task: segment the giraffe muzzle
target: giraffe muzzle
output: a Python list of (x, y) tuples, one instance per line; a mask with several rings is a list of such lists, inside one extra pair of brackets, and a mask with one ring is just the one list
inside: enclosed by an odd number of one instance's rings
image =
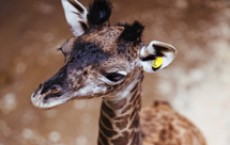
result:
[(41, 84), (38, 88), (31, 96), (31, 100), (33, 105), (36, 107), (45, 109), (54, 107), (67, 101), (69, 98), (64, 96), (63, 93), (62, 88), (61, 86), (56, 84), (48, 87), (46, 83), (42, 84)]

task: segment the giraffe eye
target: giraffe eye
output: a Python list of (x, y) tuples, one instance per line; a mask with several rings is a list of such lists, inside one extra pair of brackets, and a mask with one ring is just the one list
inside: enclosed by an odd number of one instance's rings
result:
[(117, 82), (123, 80), (125, 77), (125, 75), (117, 73), (108, 73), (104, 75), (107, 79), (113, 82)]
[(64, 41), (64, 45), (63, 43), (62, 46), (59, 48), (57, 49), (63, 53), (61, 54), (65, 54), (63, 55), (68, 58), (72, 52), (74, 47), (75, 46), (73, 46), (76, 40), (76, 38), (72, 38), (68, 39), (65, 43)]

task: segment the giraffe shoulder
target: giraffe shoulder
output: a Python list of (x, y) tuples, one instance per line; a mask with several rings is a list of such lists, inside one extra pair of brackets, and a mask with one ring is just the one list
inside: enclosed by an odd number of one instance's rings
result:
[(202, 134), (197, 127), (194, 126), (192, 122), (187, 119), (183, 116), (176, 112), (170, 104), (164, 101), (156, 101), (150, 106), (142, 109), (141, 114), (140, 114), (143, 143), (145, 145), (206, 145), (204, 138)]

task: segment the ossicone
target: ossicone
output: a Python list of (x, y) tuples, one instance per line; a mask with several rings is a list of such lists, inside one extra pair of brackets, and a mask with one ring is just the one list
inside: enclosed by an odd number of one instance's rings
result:
[(133, 24), (118, 24), (124, 26), (124, 29), (121, 35), (120, 34), (120, 39), (125, 41), (132, 42), (136, 44), (140, 43), (141, 42), (141, 38), (143, 30), (144, 30), (144, 26), (138, 21), (134, 21)]
[(108, 0), (94, 0), (90, 5), (89, 7), (88, 20), (90, 24), (90, 26), (101, 25), (109, 20), (110, 17), (112, 12), (112, 5), (110, 1)]

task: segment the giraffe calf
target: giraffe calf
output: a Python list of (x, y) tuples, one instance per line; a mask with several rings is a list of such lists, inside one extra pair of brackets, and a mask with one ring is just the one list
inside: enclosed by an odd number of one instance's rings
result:
[(148, 44), (143, 44), (141, 37), (145, 27), (139, 22), (135, 20), (132, 24), (122, 23), (114, 25), (109, 25), (109, 20), (112, 10), (111, 2), (107, 0), (94, 0), (87, 10), (81, 3), (76, 0), (61, 0), (67, 21), (74, 35), (74, 36), (66, 41), (60, 49), (65, 57), (65, 63), (56, 74), (41, 84), (34, 92), (31, 97), (33, 105), (40, 108), (51, 108), (62, 104), (73, 99), (85, 99), (101, 97), (102, 101), (99, 125), (98, 145), (183, 145), (206, 145), (202, 135), (196, 127), (186, 119), (177, 113), (167, 104), (163, 102), (157, 102), (149, 108), (145, 109), (140, 114), (141, 108), (141, 86), (144, 75), (144, 71), (150, 73), (156, 72), (168, 66), (173, 60), (175, 56), (176, 50), (173, 46), (159, 41), (152, 41)]

